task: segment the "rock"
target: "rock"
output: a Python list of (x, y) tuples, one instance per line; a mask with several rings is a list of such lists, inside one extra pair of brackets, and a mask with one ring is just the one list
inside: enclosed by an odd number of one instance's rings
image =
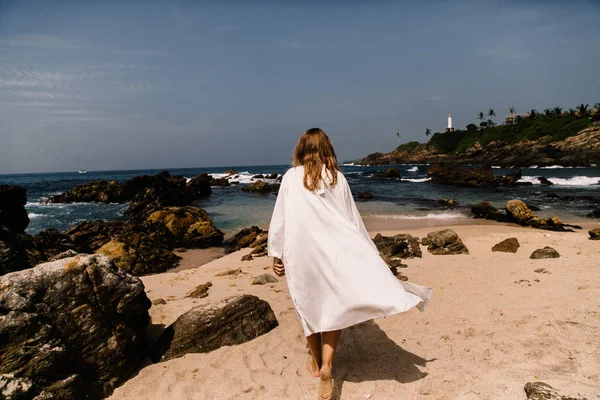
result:
[(385, 178), (400, 178), (400, 173), (398, 169), (396, 168), (389, 168), (382, 172), (376, 172), (375, 175), (376, 177)]
[(428, 246), (432, 243), (432, 239), (429, 237), (425, 237), (421, 239), (421, 244), (424, 246)]
[(397, 272), (395, 275), (398, 280), (403, 281), (408, 281), (408, 277), (400, 272)]
[(230, 276), (236, 276), (242, 273), (241, 269), (237, 268), (239, 269), (234, 269), (230, 270), (220, 273), (216, 274), (215, 277)]
[(600, 228), (595, 228), (597, 229), (593, 229), (588, 232), (590, 237), (589, 239), (592, 240), (600, 240)]
[(270, 305), (256, 296), (246, 295), (226, 299), (218, 303), (199, 306), (194, 308), (180, 316), (175, 322), (166, 329), (153, 347), (151, 357), (154, 362), (165, 361), (191, 353), (201, 353), (213, 351), (223, 346), (231, 346), (249, 341), (270, 331), (279, 325)]
[(530, 382), (525, 385), (524, 389), (528, 400), (586, 400), (582, 397), (574, 397), (562, 395), (557, 392), (553, 387), (545, 383), (541, 382)]
[(553, 185), (553, 183), (546, 178), (541, 176), (537, 178), (540, 183), (540, 184), (545, 185)]
[(454, 185), (469, 187), (485, 187), (506, 186), (515, 185), (517, 181), (521, 178), (521, 171), (503, 176), (496, 176), (491, 168), (487, 167), (474, 167), (470, 168), (460, 165), (441, 163), (433, 163), (428, 169), (428, 174), (432, 182), (441, 184)]
[(257, 245), (266, 244), (268, 236), (268, 232), (264, 231), (257, 226), (252, 226), (248, 228), (243, 229), (232, 237), (223, 242), (225, 253), (228, 254), (247, 247), (256, 247)]
[(66, 230), (64, 235), (68, 236), (77, 249), (80, 249), (80, 252), (92, 253), (114, 238), (125, 229), (127, 224), (123, 221), (109, 221), (98, 220), (94, 221), (84, 221)]
[(472, 206), (472, 211), (475, 218), (481, 218), (489, 220), (492, 220), (500, 222), (508, 222), (509, 219), (508, 216), (497, 209), (488, 202), (481, 202), (476, 205)]
[(230, 183), (228, 179), (226, 178), (219, 178), (215, 179), (211, 179), (210, 182), (210, 186), (213, 187), (217, 186), (220, 187), (225, 187), (230, 186)]
[(468, 249), (464, 244), (456, 232), (450, 229), (446, 229), (441, 231), (428, 233), (428, 235), (431, 239), (432, 243), (428, 246), (428, 250), (431, 254), (438, 255), (468, 254)]
[(268, 254), (268, 250), (265, 244), (254, 248), (250, 254), (251, 255), (255, 258), (267, 256)]
[(126, 201), (122, 195), (122, 187), (117, 180), (110, 181), (102, 180), (92, 182), (79, 185), (64, 193), (50, 197), (46, 202), (49, 203), (62, 203), (85, 202), (119, 203)]
[(220, 245), (223, 240), (223, 233), (215, 227), (212, 221), (206, 212), (202, 209), (197, 207), (186, 206), (184, 207), (166, 207), (154, 212), (148, 217), (147, 221), (150, 222), (163, 225), (173, 236), (173, 245), (191, 248), (203, 248)]
[(272, 185), (264, 181), (255, 181), (251, 184), (248, 186), (241, 187), (244, 192), (248, 192), (264, 194), (268, 194), (274, 191), (278, 190), (278, 186), (274, 185)]
[(452, 209), (456, 207), (456, 203), (454, 199), (448, 198), (447, 197), (439, 200), (437, 201), (446, 208)]
[(422, 257), (422, 253), (418, 239), (408, 234), (399, 234), (392, 237), (388, 237), (377, 234), (373, 240), (380, 253), (381, 256), (395, 276), (398, 273), (397, 268), (407, 268), (407, 265), (402, 263), (402, 259), (418, 257)]
[(48, 261), (54, 261), (61, 260), (61, 259), (73, 257), (80, 254), (73, 250), (66, 250), (66, 251), (59, 253), (49, 258)]
[(8, 274), (0, 278), (0, 353), (2, 361), (0, 365), (1, 386), (5, 385), (2, 392), (5, 397), (9, 386), (14, 389), (8, 398), (21, 399), (99, 399), (109, 396), (113, 389), (129, 377), (138, 367), (144, 355), (147, 343), (146, 328), (150, 319), (148, 313), (150, 304), (140, 280), (117, 269), (107, 257), (86, 255), (43, 264), (31, 269)]
[(559, 258), (560, 254), (554, 249), (548, 246), (547, 246), (542, 249), (535, 250), (532, 254), (531, 253), (530, 259), (540, 259), (555, 258)]
[(190, 180), (187, 184), (187, 189), (190, 201), (194, 201), (203, 198), (207, 197), (212, 193), (211, 184), (212, 178), (206, 174), (200, 174)]
[(186, 179), (182, 176), (168, 176), (164, 175), (153, 182), (151, 186), (136, 194), (131, 201), (129, 207), (124, 213), (130, 219), (139, 221), (144, 220), (153, 212), (166, 207), (179, 207), (187, 205), (193, 200), (187, 190)]
[(6, 227), (0, 225), (0, 275), (29, 268), (37, 264), (40, 257), (35, 251), (32, 236), (25, 234), (16, 234)]
[(233, 169), (228, 169), (225, 173), (225, 174), (230, 175), (237, 175), (238, 173)]
[(69, 236), (59, 232), (54, 228), (42, 230), (38, 235), (33, 236), (34, 249), (39, 253), (38, 257), (40, 261), (50, 260), (59, 254), (68, 251), (76, 253), (80, 252)]
[(185, 297), (194, 298), (204, 298), (208, 296), (208, 291), (211, 286), (212, 288), (212, 284), (210, 281), (198, 286)]
[(357, 194), (357, 198), (360, 199), (365, 200), (369, 200), (373, 198), (373, 197), (372, 193), (368, 192), (360, 192)]
[(258, 276), (253, 279), (251, 284), (254, 285), (262, 285), (274, 283), (278, 283), (279, 282), (277, 278), (276, 279), (273, 275), (266, 273), (268, 274), (263, 274)]
[(516, 253), (520, 245), (518, 241), (518, 239), (513, 237), (505, 240), (497, 244), (492, 247), (492, 251), (497, 252), (507, 252)]
[(252, 261), (253, 259), (253, 258), (252, 254), (247, 254), (243, 256), (242, 255), (241, 261)]
[(161, 298), (159, 298), (152, 301), (152, 305), (164, 305), (168, 303), (163, 299)]
[(147, 223), (133, 223), (125, 225), (122, 231), (116, 234), (114, 238), (95, 251), (96, 253), (105, 255), (110, 257), (118, 267), (125, 271), (138, 276), (154, 273), (158, 273), (163, 272), (178, 265), (180, 258), (171, 251), (171, 244), (169, 240), (170, 233), (163, 225), (146, 222)]
[(600, 209), (598, 209), (591, 212), (591, 213), (586, 216), (590, 217), (595, 218), (600, 218)]
[(561, 221), (558, 217), (552, 217), (544, 219), (538, 217), (529, 209), (525, 203), (520, 200), (509, 200), (505, 206), (506, 212), (511, 221), (523, 226), (531, 226), (535, 228), (558, 231), (564, 231), (565, 229)]
[(123, 202), (131, 201), (135, 195), (149, 187), (157, 180), (165, 179), (170, 177), (170, 173), (167, 171), (163, 171), (155, 175), (145, 175), (137, 176), (123, 183), (121, 188), (122, 198)]
[(27, 201), (26, 190), (24, 187), (0, 184), (0, 226), (4, 226), (15, 234), (24, 233), (30, 221), (27, 214), (25, 207)]
[(255, 175), (250, 179), (254, 180), (261, 179), (265, 179), (265, 176), (261, 174), (257, 174), (259, 175)]

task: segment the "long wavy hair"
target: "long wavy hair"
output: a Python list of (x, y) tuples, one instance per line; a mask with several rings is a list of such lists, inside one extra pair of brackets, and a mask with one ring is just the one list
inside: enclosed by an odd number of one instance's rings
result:
[[(330, 140), (324, 131), (318, 128), (313, 128), (308, 130), (300, 137), (295, 148), (292, 161), (293, 166), (304, 166), (304, 185), (308, 190), (313, 191), (319, 188), (321, 184), (333, 187), (337, 184), (337, 171), (340, 171), (336, 155)], [(323, 174), (323, 166), (329, 179), (326, 182)]]

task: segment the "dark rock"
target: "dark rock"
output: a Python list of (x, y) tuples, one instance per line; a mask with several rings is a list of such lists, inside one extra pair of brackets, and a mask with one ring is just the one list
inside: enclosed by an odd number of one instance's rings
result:
[(446, 208), (453, 209), (456, 207), (456, 203), (454, 199), (448, 198), (447, 197), (439, 200), (438, 199), (438, 203), (439, 203)]
[(26, 189), (22, 187), (0, 184), (0, 226), (4, 226), (10, 230), (15, 234), (24, 233), (25, 230), (30, 222), (25, 207), (27, 200)]
[(190, 180), (187, 184), (187, 189), (190, 201), (194, 201), (203, 198), (207, 197), (212, 193), (211, 184), (212, 178), (206, 174), (200, 174)]
[(474, 167), (470, 168), (460, 165), (441, 163), (433, 163), (428, 170), (428, 174), (432, 182), (443, 184), (471, 187), (485, 187), (506, 186), (515, 185), (517, 181), (521, 178), (521, 171), (509, 174), (503, 177), (495, 175), (491, 167)]
[(189, 293), (186, 297), (193, 298), (204, 298), (208, 296), (208, 291), (211, 286), (212, 288), (212, 282), (209, 281), (204, 284), (197, 286), (193, 291)]
[(408, 277), (400, 272), (397, 272), (395, 275), (398, 280), (403, 281), (408, 281)]
[(357, 194), (357, 198), (360, 199), (365, 200), (369, 200), (373, 198), (373, 197), (372, 193), (368, 192), (360, 192)]
[(553, 185), (553, 183), (546, 178), (541, 176), (537, 178), (540, 183), (540, 184), (545, 185)]
[(526, 204), (528, 208), (532, 211), (540, 211), (541, 209), (541, 208), (532, 204)]
[(24, 399), (99, 399), (109, 396), (113, 389), (129, 377), (138, 367), (144, 355), (147, 343), (146, 328), (150, 319), (148, 313), (150, 304), (140, 280), (119, 270), (105, 257), (88, 255), (42, 264), (34, 268), (0, 277), (0, 375), (10, 381), (0, 382), (0, 386), (4, 384), (1, 398)]
[(588, 213), (588, 217), (596, 218), (600, 218), (600, 209), (599, 209), (592, 211), (589, 215)]
[(243, 229), (232, 237), (223, 242), (225, 253), (228, 254), (239, 250), (243, 248), (250, 247), (255, 247), (258, 245), (266, 245), (268, 234), (266, 231), (264, 231), (257, 226), (251, 226), (253, 227)]
[(595, 228), (597, 229), (593, 229), (588, 232), (590, 236), (590, 240), (600, 240), (600, 228)]
[(40, 257), (35, 251), (32, 236), (25, 234), (16, 234), (7, 228), (0, 225), (0, 275), (29, 268), (37, 264)]
[(123, 183), (121, 190), (122, 202), (131, 201), (135, 195), (149, 187), (157, 180), (165, 179), (170, 177), (170, 173), (167, 171), (163, 171), (155, 175), (145, 175), (137, 176)]
[(117, 266), (125, 271), (137, 276), (163, 272), (178, 265), (180, 258), (172, 252), (171, 234), (164, 225), (147, 222), (145, 223), (132, 223), (124, 225), (123, 229), (119, 232), (109, 241), (96, 250), (96, 253), (102, 254), (111, 258)]
[(545, 383), (541, 382), (530, 382), (525, 385), (524, 389), (528, 400), (586, 400), (586, 398), (580, 397), (574, 397), (562, 395), (558, 392), (551, 386)]
[(125, 229), (126, 225), (125, 221), (109, 221), (97, 220), (95, 221), (84, 221), (66, 230), (64, 234), (69, 237), (77, 249), (80, 249), (80, 252), (88, 253), (92, 253), (114, 238)]
[(273, 275), (266, 273), (268, 274), (263, 274), (258, 276), (253, 279), (251, 284), (254, 285), (263, 285), (267, 284), (278, 283), (279, 282), (277, 278), (276, 279)]
[(34, 249), (38, 252), (40, 261), (45, 261), (50, 259), (61, 253), (70, 250), (74, 252), (79, 252), (79, 250), (70, 237), (52, 228), (43, 230), (37, 235), (33, 236)]
[(179, 207), (187, 205), (191, 202), (190, 194), (187, 190), (186, 179), (182, 176), (164, 177), (155, 180), (151, 186), (136, 194), (131, 201), (128, 209), (124, 214), (128, 217), (134, 220), (145, 220), (153, 212), (165, 207)]
[(154, 362), (165, 361), (191, 353), (201, 353), (213, 351), (223, 346), (231, 346), (249, 341), (270, 331), (279, 325), (269, 304), (255, 296), (245, 295), (227, 299), (215, 304), (210, 304), (196, 307), (180, 316), (176, 321), (165, 330), (152, 349), (152, 358)]
[(275, 173), (268, 175), (265, 176), (265, 179), (274, 180), (279, 178), (279, 175)]
[(221, 273), (216, 274), (215, 277), (232, 276), (237, 276), (242, 273), (241, 269), (237, 268), (239, 269), (233, 269), (225, 271)]
[(270, 184), (264, 181), (259, 180), (254, 182), (248, 186), (241, 187), (244, 192), (258, 193), (263, 194), (268, 194), (274, 191), (278, 191), (278, 187), (279, 186)]
[(238, 173), (233, 169), (228, 169), (225, 173), (225, 174), (230, 175), (237, 175)]
[(532, 254), (531, 253), (530, 259), (540, 259), (555, 258), (559, 258), (560, 254), (554, 249), (548, 246), (547, 246), (542, 249), (535, 250)]
[(226, 178), (219, 178), (215, 179), (211, 179), (210, 184), (211, 187), (216, 187), (214, 186), (222, 187), (226, 187), (230, 186), (230, 183), (228, 179)]
[(429, 237), (425, 237), (421, 239), (421, 244), (424, 246), (428, 246), (432, 243), (432, 239)]
[(438, 255), (468, 254), (468, 249), (464, 244), (456, 232), (450, 229), (446, 229), (438, 232), (432, 232), (427, 235), (432, 239), (432, 243), (428, 246), (428, 250), (431, 254)]
[(254, 180), (259, 179), (265, 179), (265, 176), (261, 174), (257, 174), (259, 175), (255, 175), (250, 179)]
[(215, 227), (212, 221), (208, 215), (202, 208), (187, 206), (185, 207), (166, 207), (152, 213), (147, 220), (149, 222), (163, 225), (170, 233), (174, 239), (171, 243), (175, 246), (181, 246), (189, 248), (203, 248), (220, 245), (223, 240), (223, 233)]
[(122, 203), (128, 200), (123, 197), (122, 186), (118, 181), (111, 181), (100, 180), (79, 185), (74, 188), (64, 193), (50, 197), (47, 201), (47, 203), (62, 203), (85, 202), (119, 203)]
[(506, 222), (509, 220), (508, 216), (493, 206), (488, 202), (482, 202), (478, 204), (471, 207), (475, 218), (481, 218), (489, 220), (492, 220), (500, 222)]
[(509, 238), (497, 244), (492, 247), (492, 251), (497, 252), (507, 252), (516, 253), (520, 245), (517, 238)]
[(152, 301), (152, 305), (164, 305), (168, 303), (163, 299), (161, 298), (159, 298)]
[(389, 168), (384, 171), (375, 173), (376, 178), (377, 177), (384, 178), (398, 178), (400, 177), (400, 173), (398, 169), (396, 168)]
[(558, 217), (552, 217), (544, 219), (538, 217), (529, 209), (525, 203), (519, 200), (509, 200), (505, 206), (506, 212), (511, 221), (523, 226), (531, 226), (535, 228), (558, 231), (564, 231), (565, 229), (561, 221)]
[(247, 254), (243, 256), (242, 255), (241, 261), (252, 261), (254, 259), (252, 255), (253, 254)]
[(268, 250), (265, 244), (260, 246), (256, 246), (252, 252), (250, 253), (254, 258), (266, 256), (268, 255)]
[(407, 234), (400, 234), (390, 237), (382, 236), (381, 234), (377, 234), (373, 240), (382, 257), (394, 275), (397, 275), (397, 268), (404, 268), (408, 265), (401, 263), (402, 259), (418, 257), (422, 257), (422, 252), (419, 243), (419, 239)]

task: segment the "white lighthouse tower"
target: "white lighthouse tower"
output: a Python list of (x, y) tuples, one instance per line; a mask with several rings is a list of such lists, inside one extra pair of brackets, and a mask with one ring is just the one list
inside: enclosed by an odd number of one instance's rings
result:
[(446, 132), (453, 132), (454, 130), (453, 126), (452, 125), (452, 116), (450, 113), (448, 116), (448, 125), (446, 129)]

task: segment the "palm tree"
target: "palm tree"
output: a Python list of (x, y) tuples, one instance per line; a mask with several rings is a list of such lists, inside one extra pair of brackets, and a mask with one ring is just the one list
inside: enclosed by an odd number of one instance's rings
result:
[(496, 115), (494, 110), (492, 109), (490, 109), (488, 113), (488, 116), (492, 117)]
[(534, 119), (537, 117), (537, 110), (533, 109), (532, 109), (529, 114), (529, 118), (533, 120)]
[(570, 110), (569, 108), (569, 112), (568, 110), (570, 116), (575, 116), (577, 112), (575, 109), (571, 108)]
[(489, 127), (493, 127), (495, 124), (493, 120), (489, 119), (487, 121), (487, 126)]
[(549, 109), (544, 109), (544, 113), (546, 117), (551, 117), (553, 114), (553, 110)]
[(580, 116), (583, 117), (587, 115), (588, 114), (588, 110), (589, 104), (584, 105), (583, 103), (576, 107), (576, 108)]
[(429, 140), (429, 136), (432, 134), (431, 129), (427, 128), (425, 134), (428, 140)]
[(509, 110), (509, 115), (511, 115), (515, 114), (515, 109), (514, 107), (510, 107)]
[(479, 112), (478, 118), (481, 122), (482, 121), (485, 119), (485, 116), (483, 112)]
[(553, 112), (555, 116), (560, 117), (562, 114), (562, 107), (558, 106), (556, 106), (555, 108), (554, 106)]

